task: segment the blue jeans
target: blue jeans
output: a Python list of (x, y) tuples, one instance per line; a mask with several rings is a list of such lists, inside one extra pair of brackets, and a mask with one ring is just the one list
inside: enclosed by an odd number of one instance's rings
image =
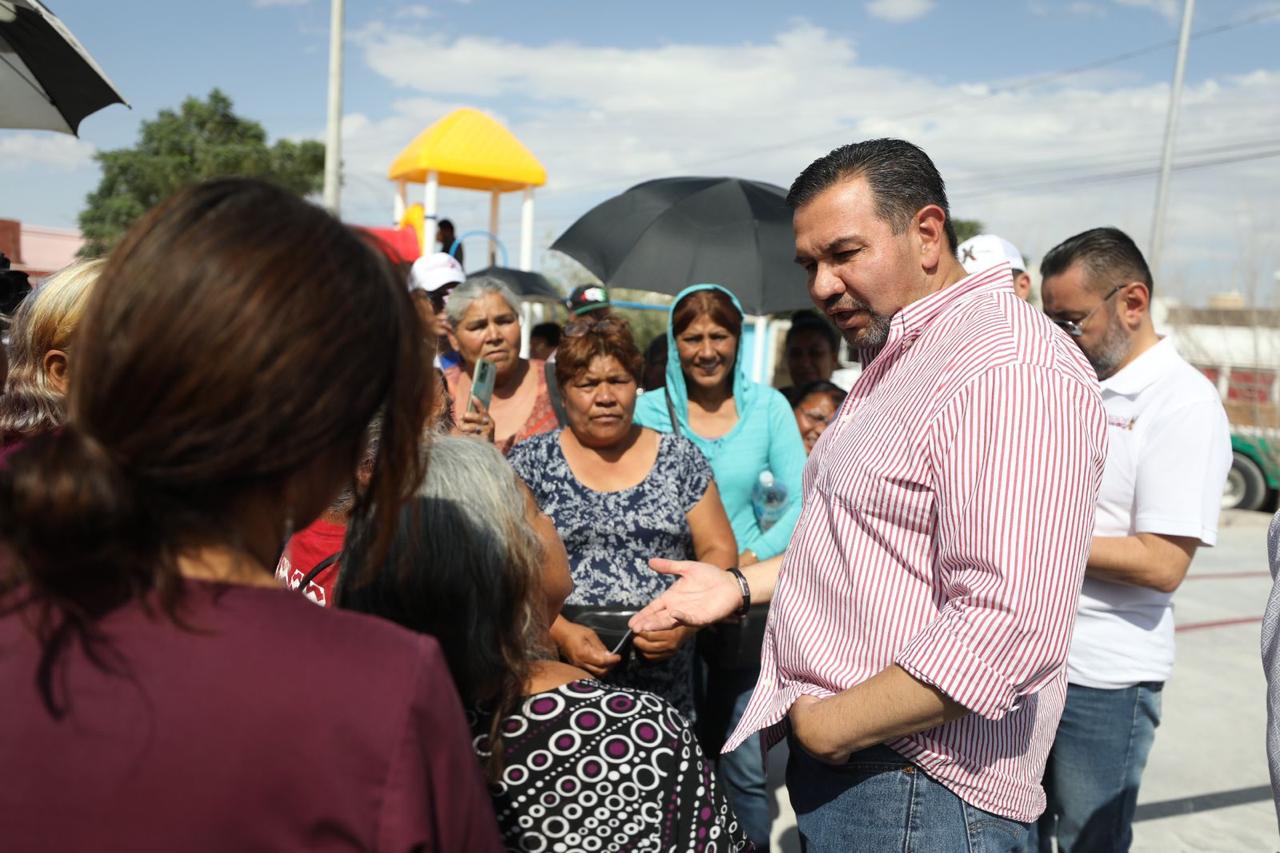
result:
[(792, 804), (796, 814), (802, 849), (806, 853), (858, 851), (925, 851), (929, 853), (986, 853), (1022, 850), (1028, 825), (972, 807), (889, 747), (881, 746), (855, 753), (846, 764), (831, 767), (812, 758), (792, 739), (786, 776)]
[[(769, 851), (771, 824), (765, 757), (761, 735), (757, 732), (731, 753), (720, 755), (718, 762), (718, 776), (724, 786), (729, 803), (749, 839), (759, 851)], [(759, 676), (759, 668), (731, 669), (708, 666), (706, 674), (706, 694), (701, 714), (703, 719), (705, 747), (718, 752), (718, 747), (734, 729), (745, 711)]]
[(1121, 689), (1099, 689), (1069, 684), (1064, 711), (1047, 764), (1044, 779), (1048, 805), (1029, 841), (1027, 850), (1051, 851), (1050, 840), (1056, 835), (1059, 853), (1128, 851), (1132, 841), (1132, 824), (1140, 782), (1160, 719), (1162, 684), (1152, 682)]

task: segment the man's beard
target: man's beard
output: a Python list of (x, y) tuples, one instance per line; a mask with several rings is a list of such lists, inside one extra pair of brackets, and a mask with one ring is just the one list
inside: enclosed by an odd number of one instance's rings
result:
[(887, 341), (890, 331), (891, 317), (869, 312), (870, 320), (866, 327), (846, 335), (846, 339), (852, 347), (860, 349), (877, 349), (884, 346)]
[(830, 320), (834, 311), (862, 311), (868, 315), (869, 320), (866, 326), (858, 330), (839, 329), (843, 336), (852, 349), (877, 349), (884, 346), (889, 336), (891, 317), (875, 313), (868, 304), (854, 297), (846, 296), (827, 306), (824, 310)]
[(1090, 349), (1082, 349), (1088, 360), (1095, 370), (1099, 380), (1105, 380), (1115, 373), (1119, 366), (1127, 357), (1131, 348), (1131, 337), (1127, 330), (1109, 313), (1106, 332), (1098, 343)]

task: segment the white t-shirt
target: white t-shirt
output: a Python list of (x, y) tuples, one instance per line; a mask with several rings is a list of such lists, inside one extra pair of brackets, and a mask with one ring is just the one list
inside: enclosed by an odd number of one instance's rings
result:
[[(1228, 421), (1217, 391), (1207, 378), (1180, 357), (1170, 339), (1163, 339), (1100, 385), (1108, 421), (1108, 453), (1095, 516), (1094, 536), (1128, 536), (1147, 533), (1196, 538), (1206, 547), (1215, 544), (1221, 496), (1232, 458)], [(1068, 665), (1069, 683), (1098, 688), (1125, 688), (1141, 682), (1163, 682), (1170, 676), (1174, 658), (1174, 626), (1171, 594), (1148, 588), (1085, 578)]]

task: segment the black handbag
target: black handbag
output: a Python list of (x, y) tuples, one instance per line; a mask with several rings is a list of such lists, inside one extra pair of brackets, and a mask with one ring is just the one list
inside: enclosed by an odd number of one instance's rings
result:
[(628, 623), (638, 610), (585, 605), (563, 605), (561, 612), (566, 619), (576, 624), (589, 628), (595, 632), (608, 652), (626, 655), (624, 646), (629, 646), (631, 633)]

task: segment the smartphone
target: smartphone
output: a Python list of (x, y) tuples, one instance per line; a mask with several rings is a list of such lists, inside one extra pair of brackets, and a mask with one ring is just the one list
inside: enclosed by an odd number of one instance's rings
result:
[(496, 369), (492, 363), (484, 359), (478, 359), (475, 366), (472, 385), (466, 411), (470, 413), (472, 411), (475, 399), (479, 400), (483, 406), (488, 407), (491, 401), (496, 375)]

